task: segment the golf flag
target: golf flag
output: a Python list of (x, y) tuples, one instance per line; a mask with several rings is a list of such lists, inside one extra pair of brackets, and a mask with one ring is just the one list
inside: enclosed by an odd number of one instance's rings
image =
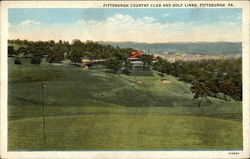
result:
[(48, 85), (47, 84), (43, 82), (42, 85), (42, 87), (48, 87)]

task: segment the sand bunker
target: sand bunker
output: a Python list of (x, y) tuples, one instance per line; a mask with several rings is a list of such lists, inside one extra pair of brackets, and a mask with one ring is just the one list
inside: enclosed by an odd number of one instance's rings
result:
[(171, 84), (172, 82), (168, 80), (161, 80), (161, 83), (164, 84)]
[(134, 83), (141, 84), (144, 82), (138, 80), (130, 79), (128, 80)]

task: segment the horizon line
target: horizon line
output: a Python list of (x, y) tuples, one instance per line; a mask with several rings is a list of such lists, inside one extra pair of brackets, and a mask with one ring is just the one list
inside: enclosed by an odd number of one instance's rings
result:
[(35, 42), (42, 41), (52, 41), (52, 40), (56, 42), (60, 41), (60, 40), (68, 42), (72, 42), (74, 40), (79, 40), (83, 42), (90, 41), (96, 42), (99, 43), (118, 43), (116, 44), (123, 43), (133, 43), (150, 44), (156, 44), (173, 43), (242, 43), (242, 41), (187, 41), (177, 42), (179, 41), (173, 42), (144, 42), (128, 41), (106, 41), (98, 40), (100, 41), (96, 40), (98, 41), (92, 40), (84, 40), (78, 39), (64, 40), (63, 39), (57, 40), (52, 39), (50, 40), (34, 40), (26, 39), (22, 39), (16, 38), (18, 39), (7, 39), (10, 40), (20, 40), (35, 41)]

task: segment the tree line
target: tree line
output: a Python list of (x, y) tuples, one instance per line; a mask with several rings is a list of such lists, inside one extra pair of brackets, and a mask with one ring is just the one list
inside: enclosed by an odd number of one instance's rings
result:
[(210, 102), (207, 97), (210, 96), (217, 98), (221, 98), (228, 101), (232, 98), (239, 101), (242, 101), (242, 58), (232, 58), (212, 60), (184, 61), (178, 60), (172, 63), (162, 58), (157, 57), (157, 61), (154, 65), (153, 68), (160, 73), (161, 77), (165, 74), (173, 75), (179, 79), (186, 82), (191, 83), (191, 90), (194, 95), (193, 99), (197, 100), (199, 107), (203, 101)]
[[(52, 40), (48, 41), (34, 41), (22, 40), (16, 39), (18, 40), (8, 40), (8, 57), (16, 57), (15, 64), (21, 64), (20, 55), (23, 55), (23, 57), (31, 57), (31, 64), (41, 64), (42, 58), (46, 58), (47, 63), (58, 63), (62, 61), (66, 58), (70, 60), (74, 64), (78, 64), (82, 63), (82, 58), (87, 58), (91, 60), (98, 59), (102, 59), (106, 61), (107, 68), (111, 68), (114, 73), (122, 67), (125, 67), (125, 72), (128, 72), (130, 65), (127, 60), (133, 50), (132, 48), (126, 48), (114, 47), (110, 45), (102, 45), (96, 42), (90, 41), (86, 41), (84, 42), (78, 39), (74, 40), (70, 44), (68, 41), (64, 41), (60, 40), (56, 42)], [(119, 65), (121, 63), (124, 65)]]

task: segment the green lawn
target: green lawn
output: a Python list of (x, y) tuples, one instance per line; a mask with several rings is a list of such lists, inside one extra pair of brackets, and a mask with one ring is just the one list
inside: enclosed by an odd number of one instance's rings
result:
[[(192, 100), (192, 96), (188, 85), (171, 76), (160, 77), (151, 71), (138, 69), (133, 71), (131, 76), (106, 73), (104, 67), (98, 67), (88, 70), (83, 70), (78, 67), (70, 65), (66, 62), (63, 64), (48, 64), (44, 62), (40, 65), (31, 65), (28, 58), (22, 59), (23, 65), (13, 65), (13, 58), (9, 58), (9, 94), (8, 109), (9, 127), (8, 146), (9, 150), (149, 150), (172, 149), (242, 149), (242, 103), (234, 101), (227, 102), (219, 99), (211, 98), (212, 103), (203, 103), (202, 107), (198, 107), (197, 102)], [(42, 128), (42, 115), (41, 82), (45, 82), (49, 85), (44, 90), (47, 130), (47, 139), (43, 141)], [(161, 78), (172, 82), (168, 84), (162, 84)]]
[(9, 140), (9, 149), (14, 150), (98, 150), (150, 150), (173, 149), (242, 149), (242, 136), (238, 133), (243, 130), (241, 126), (238, 122), (219, 119), (214, 119), (210, 117), (203, 117), (179, 115), (167, 115), (155, 113), (150, 113), (148, 114), (95, 114), (68, 116), (49, 117), (46, 119), (47, 129), (46, 140), (43, 139), (42, 122), (42, 118), (30, 118), (12, 121), (9, 122), (9, 135), (11, 136)]

